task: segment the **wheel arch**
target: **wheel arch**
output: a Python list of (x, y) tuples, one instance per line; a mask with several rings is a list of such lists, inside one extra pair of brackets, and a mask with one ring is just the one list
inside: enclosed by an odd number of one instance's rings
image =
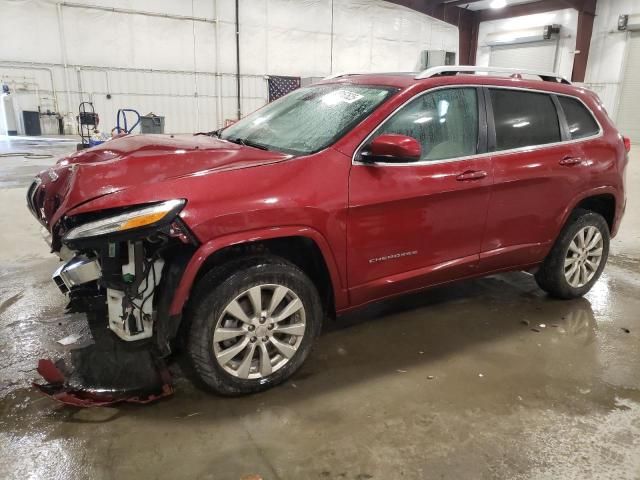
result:
[(575, 198), (564, 211), (558, 225), (558, 230), (556, 234), (556, 238), (572, 214), (577, 209), (583, 209), (595, 212), (601, 214), (605, 219), (609, 227), (612, 236), (614, 236), (617, 230), (622, 212), (621, 211), (621, 203), (618, 197), (618, 190), (613, 187), (608, 187), (604, 186), (583, 192)]
[(286, 227), (274, 227), (262, 230), (255, 230), (232, 234), (214, 239), (200, 246), (187, 265), (173, 297), (170, 310), (170, 315), (179, 315), (187, 303), (191, 290), (199, 278), (216, 265), (250, 253), (268, 252), (279, 256), (295, 264), (309, 275), (326, 303), (327, 313), (332, 314), (338, 309), (347, 304), (347, 293), (342, 283), (339, 271), (329, 244), (321, 234), (312, 228), (304, 226), (288, 226)]

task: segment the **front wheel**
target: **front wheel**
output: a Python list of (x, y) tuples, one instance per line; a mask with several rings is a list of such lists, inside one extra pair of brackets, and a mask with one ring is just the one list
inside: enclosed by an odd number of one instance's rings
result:
[(610, 234), (607, 222), (601, 215), (587, 210), (576, 210), (561, 232), (552, 249), (536, 274), (535, 278), (539, 286), (552, 296), (565, 299), (580, 297), (589, 291), (600, 276), (608, 258)]
[(319, 333), (322, 321), (320, 298), (315, 287), (308, 277), (294, 265), (274, 257), (266, 257), (245, 260), (213, 271), (200, 281), (193, 303), (188, 349), (195, 371), (206, 386), (217, 393), (224, 395), (234, 395), (258, 392), (285, 381), (299, 368), (309, 353), (315, 336)]

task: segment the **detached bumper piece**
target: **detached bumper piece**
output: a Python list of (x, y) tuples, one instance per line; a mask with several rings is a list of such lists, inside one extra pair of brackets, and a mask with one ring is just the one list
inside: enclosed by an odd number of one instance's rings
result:
[(77, 256), (61, 266), (54, 272), (52, 278), (62, 293), (68, 293), (72, 288), (93, 281), (98, 280), (101, 276), (101, 270), (98, 262), (94, 259), (90, 259), (84, 256)]
[(54, 362), (45, 358), (39, 361), (37, 372), (45, 379), (45, 384), (34, 383), (34, 386), (46, 395), (64, 404), (79, 407), (107, 406), (122, 402), (145, 404), (155, 401), (173, 394), (171, 375), (163, 360), (146, 345), (135, 346), (105, 337), (100, 342), (72, 351), (70, 366), (61, 360)]

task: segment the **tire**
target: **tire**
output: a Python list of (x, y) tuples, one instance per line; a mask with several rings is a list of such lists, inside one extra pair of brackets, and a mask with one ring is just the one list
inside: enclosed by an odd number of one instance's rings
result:
[[(600, 214), (588, 210), (578, 209), (573, 212), (535, 276), (538, 286), (552, 296), (561, 299), (570, 299), (580, 297), (587, 293), (599, 278), (608, 258), (610, 235), (608, 224)], [(584, 232), (585, 237), (592, 233), (594, 228), (601, 237), (601, 242), (595, 244), (593, 248), (582, 250), (578, 249), (582, 254), (575, 251), (579, 241), (577, 235)], [(581, 264), (586, 266), (586, 274), (581, 277), (582, 273), (572, 269), (576, 263), (579, 271)], [(593, 269), (596, 257), (588, 255), (600, 251), (599, 263)], [(590, 241), (598, 240), (597, 234), (593, 233)], [(590, 242), (588, 240), (584, 246), (588, 247)], [(569, 254), (573, 258), (568, 258)]]
[[(206, 388), (220, 395), (231, 396), (254, 393), (266, 390), (285, 381), (300, 367), (310, 352), (314, 340), (321, 330), (323, 312), (318, 292), (311, 280), (296, 266), (279, 257), (269, 256), (260, 256), (233, 261), (211, 271), (199, 281), (188, 313), (191, 322), (187, 343), (187, 351), (195, 374)], [(288, 309), (298, 308), (297, 298), (301, 307), (277, 323), (277, 318)], [(285, 293), (272, 313), (268, 313), (278, 297), (275, 289)], [(259, 296), (261, 305), (257, 310), (255, 302)], [(230, 332), (236, 336), (221, 341)], [(227, 353), (236, 348), (238, 353)], [(282, 333), (287, 330), (296, 334)], [(245, 332), (238, 336), (239, 329)]]

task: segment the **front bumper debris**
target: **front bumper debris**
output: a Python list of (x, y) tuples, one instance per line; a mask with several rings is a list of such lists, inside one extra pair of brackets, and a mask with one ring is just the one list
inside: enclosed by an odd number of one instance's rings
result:
[(62, 293), (67, 293), (73, 288), (97, 280), (101, 277), (101, 270), (97, 260), (88, 258), (85, 256), (78, 256), (73, 258), (58, 268), (54, 273), (52, 278)]
[(64, 404), (81, 407), (104, 406), (122, 402), (141, 403), (149, 403), (173, 394), (171, 375), (165, 363), (153, 349), (143, 346), (131, 348), (131, 345), (120, 342), (111, 335), (105, 336), (92, 345), (72, 351), (69, 364), (61, 360), (54, 362), (48, 359), (41, 359), (38, 364), (37, 371), (45, 379), (45, 384), (32, 384), (42, 393)]

